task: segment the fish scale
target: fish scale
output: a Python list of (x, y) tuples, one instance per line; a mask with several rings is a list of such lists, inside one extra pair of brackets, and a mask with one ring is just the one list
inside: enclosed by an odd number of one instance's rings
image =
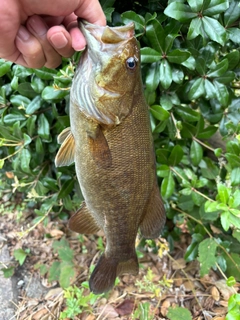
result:
[[(144, 96), (141, 77), (139, 49), (134, 34), (134, 24), (114, 28), (97, 26), (86, 23), (80, 23), (80, 27), (91, 50), (86, 49), (76, 71), (71, 90), (70, 99), (70, 134), (65, 128), (64, 133), (67, 137), (62, 144), (56, 158), (56, 166), (65, 165), (74, 161), (78, 180), (84, 197), (84, 202), (81, 208), (70, 218), (69, 227), (75, 232), (90, 234), (102, 228), (106, 237), (106, 246), (105, 251), (101, 256), (89, 280), (91, 290), (95, 293), (101, 293), (109, 290), (113, 287), (116, 277), (124, 273), (130, 273), (136, 275), (138, 271), (138, 262), (135, 250), (135, 243), (139, 227), (143, 236), (147, 238), (155, 238), (159, 236), (165, 223), (165, 212), (163, 202), (158, 189), (153, 141), (151, 132), (148, 108)], [(92, 96), (86, 98), (87, 93)], [(132, 65), (127, 66), (130, 60)], [(61, 136), (58, 140), (62, 142)]]

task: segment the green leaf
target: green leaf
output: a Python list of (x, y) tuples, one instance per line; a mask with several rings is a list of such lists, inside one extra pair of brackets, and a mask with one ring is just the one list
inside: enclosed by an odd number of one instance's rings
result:
[(202, 78), (198, 78), (200, 79), (195, 80), (189, 91), (188, 96), (190, 100), (192, 100), (196, 99), (205, 94), (204, 79)]
[(59, 90), (54, 89), (54, 87), (50, 86), (48, 86), (44, 88), (41, 95), (42, 99), (47, 100), (60, 100), (64, 98), (65, 96), (69, 94), (68, 90), (63, 90), (57, 89)]
[(228, 188), (223, 184), (219, 183), (217, 186), (218, 192), (218, 198), (222, 203), (227, 204), (228, 202), (229, 197), (231, 193), (231, 190)]
[(194, 39), (200, 34), (201, 34), (202, 23), (202, 19), (198, 17), (195, 18), (191, 21), (187, 35), (187, 39), (190, 40)]
[(58, 195), (58, 199), (62, 199), (68, 195), (73, 189), (75, 181), (76, 180), (72, 179), (70, 180), (66, 180), (62, 186), (60, 191)]
[(192, 162), (194, 166), (198, 166), (198, 165), (202, 159), (203, 155), (203, 151), (202, 147), (197, 141), (193, 140), (191, 144), (190, 150), (190, 154), (191, 162)]
[(8, 73), (11, 68), (12, 64), (12, 62), (8, 61), (3, 60), (5, 59), (0, 59), (0, 77), (4, 76), (7, 72)]
[(176, 49), (174, 50), (173, 50), (167, 54), (167, 58), (170, 63), (175, 63), (180, 64), (187, 60), (190, 56), (191, 55), (190, 52), (181, 50), (180, 49)]
[(28, 254), (27, 252), (22, 249), (16, 249), (13, 254), (15, 258), (19, 263), (20, 265), (24, 265), (23, 264)]
[(236, 167), (238, 168), (233, 168), (232, 172), (231, 173), (231, 184), (232, 186), (236, 186), (240, 185), (240, 167)]
[(48, 280), (51, 282), (54, 281), (59, 281), (60, 273), (60, 269), (61, 263), (58, 261), (54, 261), (51, 266), (49, 270)]
[(49, 138), (50, 132), (50, 128), (49, 123), (47, 119), (44, 114), (40, 114), (39, 118), (38, 119), (38, 133), (41, 138), (45, 140), (48, 140)]
[(226, 107), (228, 106), (229, 98), (229, 93), (227, 88), (224, 84), (217, 82), (219, 81), (214, 80), (214, 82), (213, 82), (216, 89), (216, 93), (218, 101), (220, 102), (222, 106)]
[(31, 171), (29, 166), (31, 158), (31, 154), (29, 150), (24, 148), (21, 153), (21, 161), (20, 165), (22, 170), (23, 171), (27, 173), (29, 173)]
[(240, 9), (239, 2), (238, 0), (234, 0), (230, 2), (230, 4), (229, 8), (225, 11), (224, 16), (224, 22), (225, 28), (226, 28), (238, 19), (239, 19), (240, 15)]
[(12, 125), (17, 122), (19, 121), (23, 121), (27, 119), (26, 118), (21, 111), (15, 110), (13, 111), (11, 112), (13, 113), (7, 114), (4, 118), (4, 123), (11, 125)]
[(202, 0), (187, 0), (187, 1), (193, 12), (197, 12), (201, 11), (203, 4), (204, 1)]
[(223, 76), (219, 77), (216, 78), (216, 80), (220, 83), (224, 84), (228, 84), (234, 80), (235, 78), (235, 73), (232, 71), (227, 71)]
[(196, 111), (195, 111), (188, 107), (182, 106), (178, 106), (175, 108), (175, 112), (183, 118), (183, 120), (187, 121), (192, 122), (198, 121), (200, 117), (200, 114)]
[(212, 82), (207, 79), (204, 79), (204, 83), (205, 95), (206, 99), (211, 99), (216, 98), (216, 89), (214, 85), (213, 86)]
[(53, 80), (53, 77), (58, 74), (56, 73), (59, 72), (55, 69), (51, 69), (44, 67), (40, 68), (42, 69), (30, 69), (28, 70), (32, 70), (33, 73), (41, 79), (44, 80)]
[(41, 94), (41, 93), (45, 87), (46, 85), (45, 86), (45, 81), (44, 81), (36, 76), (37, 75), (34, 75), (31, 81), (31, 86), (36, 93)]
[(25, 83), (20, 83), (17, 88), (17, 91), (23, 96), (27, 97), (31, 99), (35, 97), (37, 94), (33, 89), (30, 83), (28, 82), (23, 82)]
[(208, 35), (211, 40), (215, 41), (223, 46), (225, 43), (227, 39), (227, 36), (225, 28), (216, 20), (213, 18), (211, 18), (206, 16), (202, 18), (203, 28), (206, 34)]
[(15, 271), (15, 269), (13, 265), (12, 267), (4, 268), (0, 270), (2, 271), (5, 278), (9, 278), (13, 276)]
[(182, 147), (178, 145), (175, 145), (171, 152), (171, 153), (168, 159), (170, 167), (171, 166), (175, 166), (180, 163), (183, 157), (184, 153)]
[(165, 32), (163, 28), (159, 22), (155, 19), (154, 19), (147, 25), (146, 30), (146, 35), (151, 45), (151, 49), (152, 48), (159, 52), (163, 54), (165, 51), (165, 36), (166, 38)]
[(238, 167), (240, 167), (240, 160), (239, 156), (238, 156), (234, 154), (227, 153), (226, 155), (225, 153), (225, 156), (227, 159), (232, 168), (232, 169)]
[(12, 105), (17, 107), (22, 106), (26, 107), (31, 101), (31, 100), (26, 97), (19, 95), (11, 95), (10, 101), (12, 104)]
[(175, 185), (174, 179), (173, 178), (171, 170), (168, 175), (168, 177), (165, 177), (162, 182), (161, 187), (161, 194), (164, 199), (170, 198), (174, 191)]
[(61, 287), (64, 288), (65, 288), (69, 287), (71, 283), (75, 277), (76, 276), (76, 272), (75, 272), (73, 263), (70, 263), (65, 261), (61, 263), (60, 270), (59, 282)]
[(147, 70), (146, 77), (145, 81), (147, 90), (151, 91), (155, 91), (157, 88), (159, 84), (160, 79), (159, 78), (159, 63), (155, 62), (150, 65)]
[(226, 211), (222, 212), (220, 217), (221, 223), (222, 226), (225, 231), (228, 231), (231, 223), (229, 217), (230, 219), (230, 212)]
[(216, 254), (216, 250), (218, 245), (215, 240), (216, 239), (209, 238), (207, 239), (206, 239), (199, 244), (199, 256), (197, 260), (200, 262), (200, 275), (201, 277), (209, 273), (211, 267), (214, 267), (217, 261), (215, 254)]
[(26, 109), (26, 113), (28, 114), (31, 114), (35, 112), (36, 110), (40, 109), (42, 101), (43, 101), (41, 97), (42, 96), (36, 96), (28, 105)]
[(213, 67), (215, 68), (211, 68), (209, 72), (207, 74), (208, 77), (213, 77), (211, 78), (218, 77), (219, 77), (223, 75), (228, 69), (228, 59), (223, 59), (220, 63), (216, 64), (217, 65)]
[(155, 118), (161, 121), (163, 121), (169, 118), (170, 116), (169, 112), (162, 108), (161, 106), (157, 105), (153, 105), (152, 107), (151, 105), (150, 111), (151, 113), (154, 117)]
[(136, 31), (137, 30), (141, 30), (140, 31), (144, 30), (145, 26), (145, 22), (144, 18), (140, 15), (137, 14), (133, 11), (127, 11), (121, 14), (122, 20), (125, 24), (127, 24), (131, 22), (134, 22)]
[(172, 70), (170, 65), (166, 59), (165, 59), (161, 62), (160, 67), (160, 71), (159, 69), (160, 75), (160, 82), (162, 86), (164, 89), (168, 89), (170, 86), (172, 82)]
[(203, 15), (212, 16), (216, 15), (222, 12), (224, 12), (228, 9), (229, 5), (229, 1), (223, 0), (211, 0), (209, 3), (208, 7), (203, 11)]
[(148, 47), (140, 48), (141, 58), (142, 63), (151, 63), (156, 62), (160, 60), (161, 60), (162, 56), (159, 52), (153, 49)]
[(227, 31), (229, 39), (235, 43), (239, 45), (240, 43), (240, 29), (238, 28), (228, 28)]
[(182, 307), (178, 307), (172, 308), (174, 307), (169, 307), (167, 314), (167, 317), (171, 320), (192, 320), (192, 317), (190, 311), (187, 309)]
[(164, 11), (164, 14), (172, 18), (181, 22), (186, 22), (193, 18), (197, 17), (197, 13), (192, 12), (191, 8), (189, 6), (179, 2), (171, 2)]
[(198, 133), (196, 137), (199, 139), (208, 139), (216, 133), (218, 129), (216, 126), (210, 125), (209, 126), (203, 129)]

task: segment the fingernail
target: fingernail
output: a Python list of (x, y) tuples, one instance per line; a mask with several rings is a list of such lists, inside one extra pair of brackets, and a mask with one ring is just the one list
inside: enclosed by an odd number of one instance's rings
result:
[(25, 41), (27, 41), (29, 39), (30, 35), (26, 28), (22, 26), (21, 25), (18, 31), (17, 36), (20, 40)]
[(32, 16), (29, 20), (28, 25), (33, 31), (35, 33), (40, 36), (45, 35), (47, 31), (47, 29), (45, 25), (41, 20), (37, 19), (36, 19), (33, 17)]
[(64, 48), (68, 43), (68, 40), (62, 32), (59, 32), (54, 34), (50, 37), (50, 41), (51, 41), (53, 46), (58, 49)]

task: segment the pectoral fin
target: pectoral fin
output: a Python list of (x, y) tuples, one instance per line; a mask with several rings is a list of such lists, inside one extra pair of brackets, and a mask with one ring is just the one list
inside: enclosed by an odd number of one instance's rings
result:
[(108, 144), (108, 143), (104, 135), (100, 126), (98, 125), (94, 130), (88, 131), (87, 130), (89, 145), (90, 151), (92, 155), (92, 157), (95, 161), (98, 166), (102, 168), (106, 169), (110, 167), (112, 163), (112, 159), (110, 150)]
[(58, 137), (58, 142), (62, 144), (57, 154), (55, 159), (55, 163), (56, 167), (68, 166), (74, 162), (75, 150), (75, 143), (74, 138), (70, 129), (71, 128), (67, 128), (63, 130), (63, 131)]
[(82, 205), (80, 208), (70, 219), (68, 223), (68, 227), (73, 231), (83, 234), (93, 234), (98, 232), (99, 228), (96, 223), (89, 210), (87, 207), (85, 202), (84, 201)]
[(161, 198), (157, 184), (153, 189), (149, 203), (147, 208), (146, 213), (142, 222), (140, 225), (140, 230), (143, 236), (148, 239), (153, 239), (159, 237), (160, 234), (165, 224), (166, 218), (165, 210), (162, 198)]

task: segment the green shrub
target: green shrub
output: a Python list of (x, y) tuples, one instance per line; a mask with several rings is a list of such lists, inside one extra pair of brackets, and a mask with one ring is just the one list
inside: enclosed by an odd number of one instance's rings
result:
[[(240, 9), (238, 0), (156, 1), (127, 1), (101, 0), (110, 25), (117, 25), (135, 21), (136, 34), (141, 46), (142, 72), (145, 94), (150, 107), (151, 121), (157, 159), (157, 173), (162, 196), (166, 201), (167, 216), (175, 226), (171, 229), (165, 228), (164, 235), (172, 247), (173, 241), (178, 241), (184, 225), (192, 236), (192, 241), (184, 256), (187, 261), (199, 259), (201, 267), (201, 275), (207, 273), (211, 267), (219, 268), (229, 276), (235, 276), (239, 281), (240, 249), (240, 101), (240, 56), (239, 52), (240, 38)], [(30, 206), (37, 205), (35, 222), (57, 217), (67, 218), (67, 212), (76, 208), (82, 199), (73, 166), (55, 169), (54, 160), (58, 147), (57, 136), (63, 128), (69, 126), (69, 90), (74, 71), (79, 57), (77, 52), (70, 60), (64, 59), (61, 68), (54, 70), (43, 68), (39, 70), (29, 69), (0, 60), (0, 111), (1, 115), (0, 130), (1, 183), (0, 187), (3, 194), (7, 190), (24, 192), (24, 200)]]

